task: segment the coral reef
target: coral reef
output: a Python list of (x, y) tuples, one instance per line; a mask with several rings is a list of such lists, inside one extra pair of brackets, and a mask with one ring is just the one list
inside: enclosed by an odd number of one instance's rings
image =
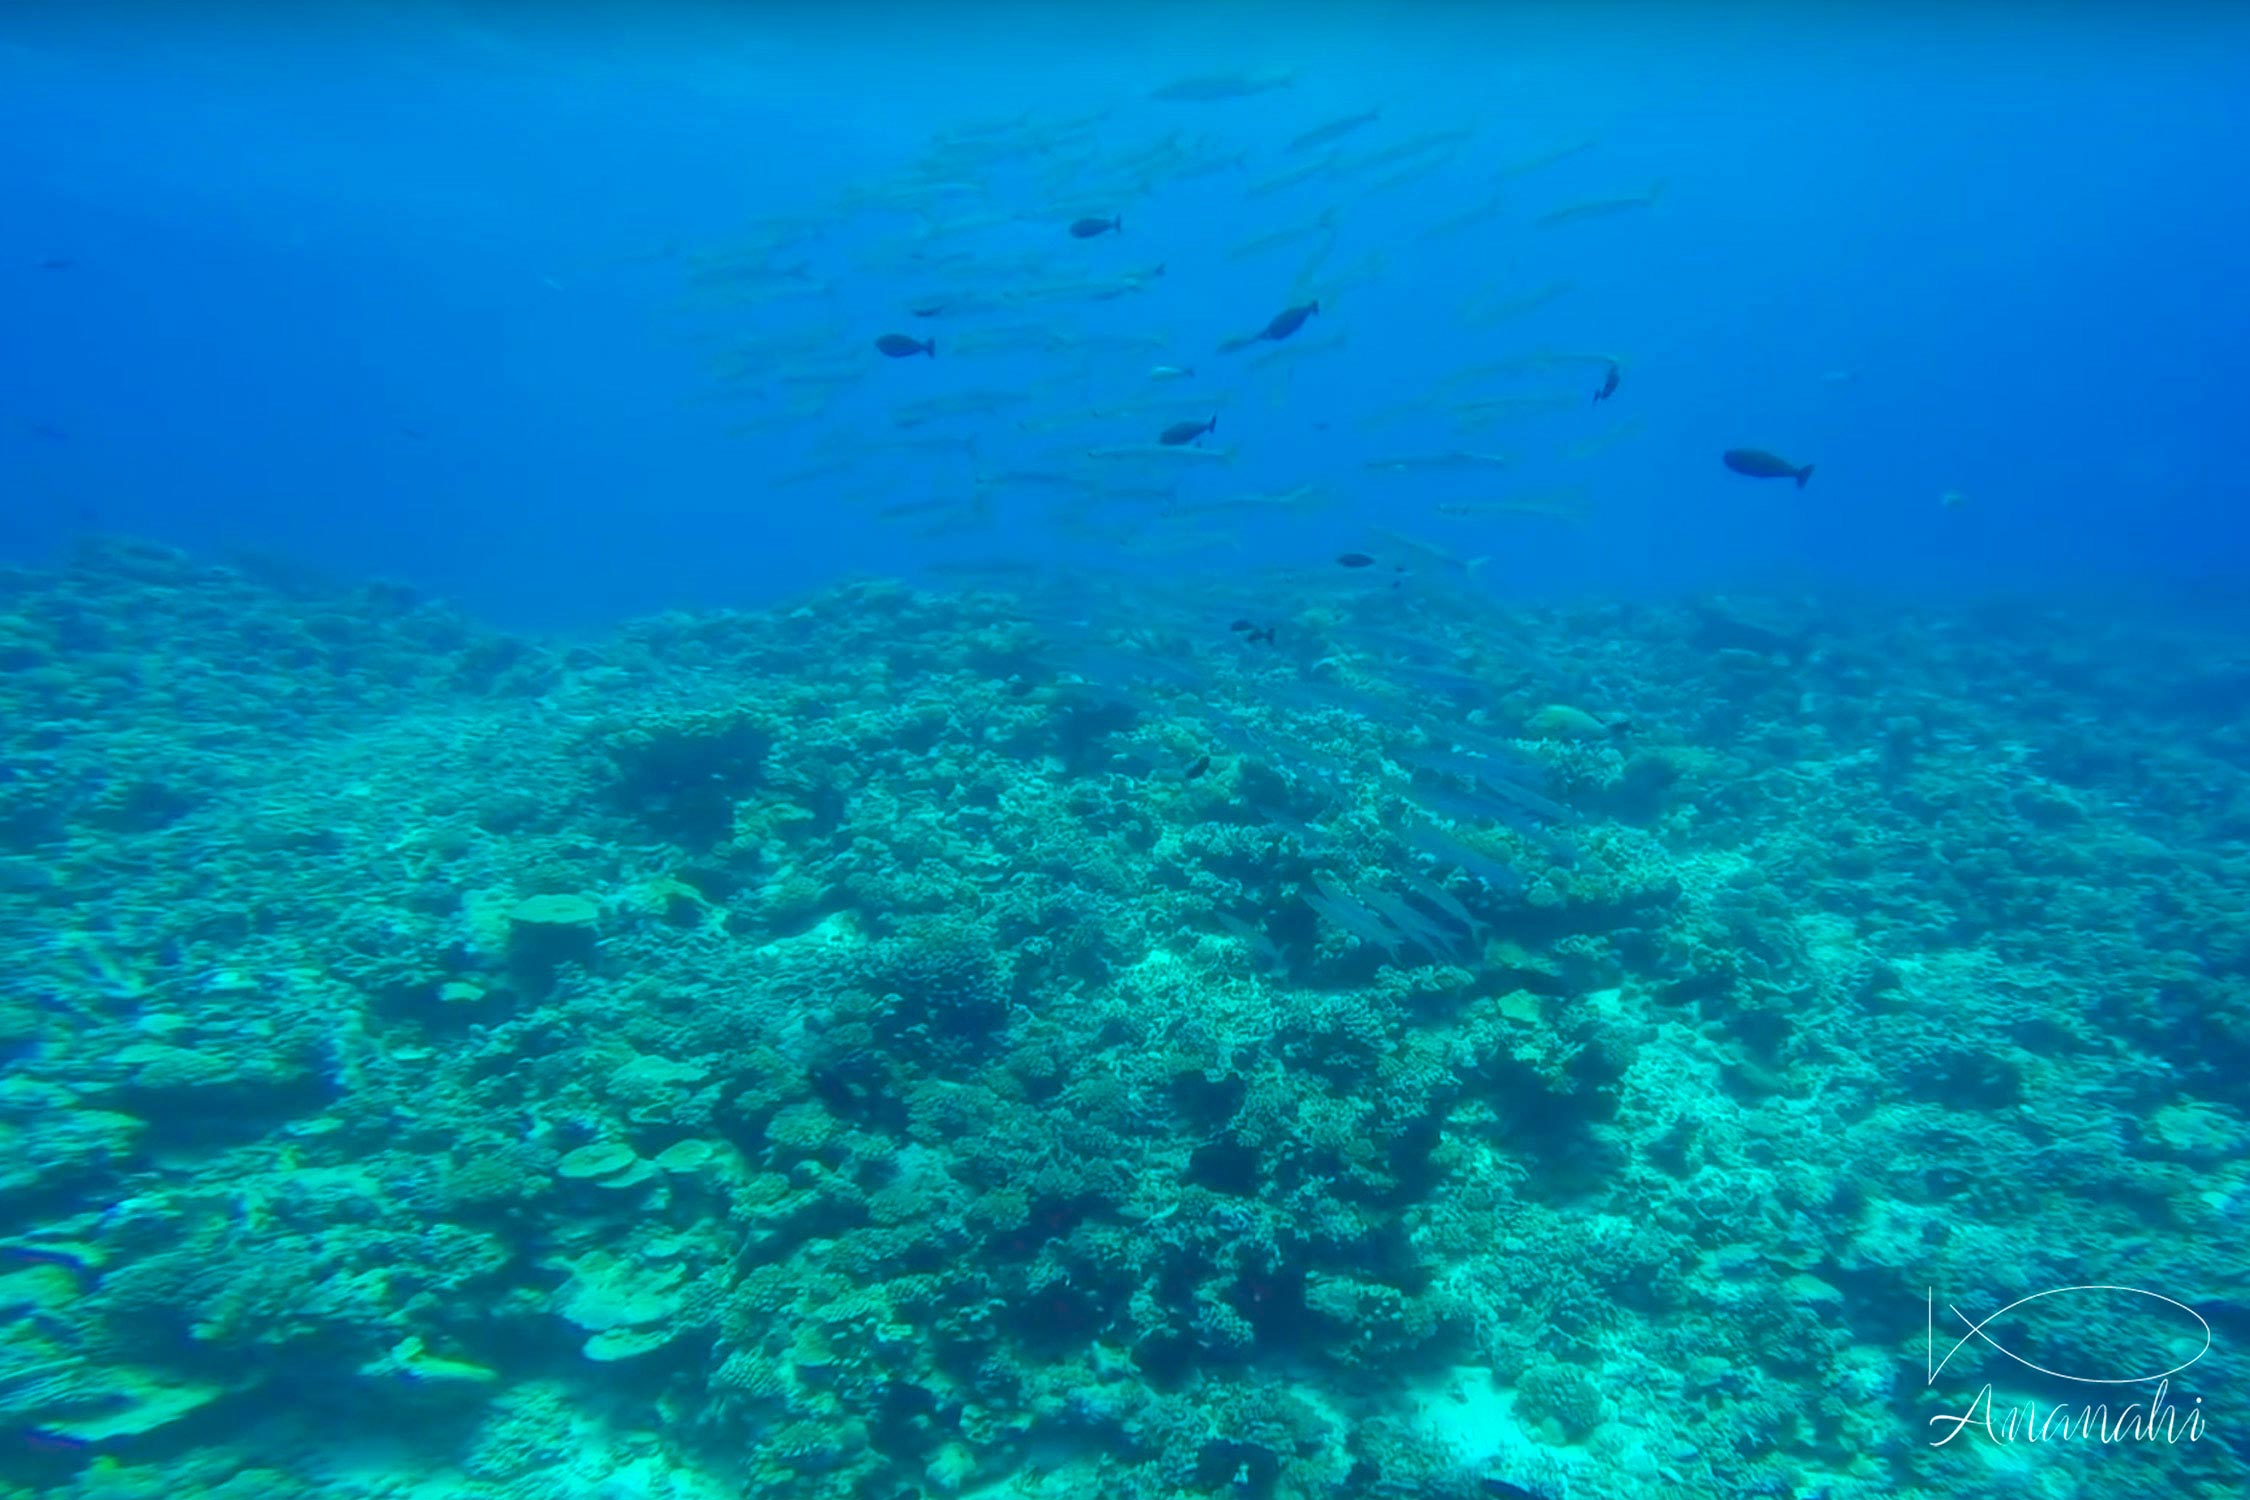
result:
[[(1292, 616), (1298, 657), (1234, 655), (1191, 605), (1121, 600), (1113, 627), (1066, 629), (1031, 601), (854, 583), (778, 615), (670, 616), (568, 648), (503, 638), (392, 589), (292, 596), (154, 547), (107, 542), (56, 574), (0, 579), (0, 931), (11, 973), (0, 1016), (0, 1493), (309, 1495), (340, 1429), (398, 1433), (475, 1495), (728, 1491), (826, 1498), (1093, 1486), (1109, 1496), (1471, 1494), (1479, 1477), (1572, 1497), (1943, 1492), (1957, 1451), (1925, 1445), (1924, 1290), (1987, 1312), (2041, 1288), (2115, 1280), (2176, 1292), (2230, 1334), (2250, 1326), (2234, 1245), (2249, 1214), (2250, 756), (2198, 664), (2225, 644), (1923, 616), (1717, 600), (1589, 621), (1560, 606), (1508, 620), (1418, 602), (1407, 624), (1462, 663), (1539, 658), (1438, 713), (1371, 620), (1319, 603)], [(2027, 1314), (2025, 1338), (2073, 1369), (2144, 1362), (2147, 1323), (2116, 1307)], [(2240, 1462), (2217, 1444), (2109, 1453), (2146, 1489), (2238, 1485)], [(2184, 1383), (2219, 1383), (2240, 1359), (2221, 1343)]]

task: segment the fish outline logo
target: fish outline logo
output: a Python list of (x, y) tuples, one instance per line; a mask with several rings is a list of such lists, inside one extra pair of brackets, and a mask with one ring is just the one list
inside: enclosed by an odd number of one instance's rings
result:
[[(2056, 1379), (2094, 1385), (2142, 1385), (2166, 1380), (2198, 1363), (2212, 1348), (2212, 1329), (2207, 1319), (2192, 1306), (2162, 1294), (2120, 1284), (2090, 1283), (2048, 1289), (2021, 1297), (1975, 1322), (1949, 1302), (1948, 1309), (1967, 1329), (1941, 1359), (1935, 1359), (1934, 1289), (1926, 1287), (1926, 1385), (1932, 1385), (1957, 1353), (1974, 1338), (2026, 1368)], [(2202, 1331), (2202, 1346), (2188, 1358), (2164, 1370), (2146, 1374), (2107, 1377), (2075, 1374), (2042, 1366), (2010, 1350), (1985, 1330), (2017, 1308), (2043, 1299), (2081, 1292), (2122, 1293), (2166, 1304), (2187, 1314)]]

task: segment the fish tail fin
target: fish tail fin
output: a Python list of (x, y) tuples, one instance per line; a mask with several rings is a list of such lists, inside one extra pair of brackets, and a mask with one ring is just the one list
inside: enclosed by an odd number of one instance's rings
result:
[(935, 340), (932, 338), (925, 341), (924, 352), (928, 357), (934, 358), (936, 353)]
[(1122, 232), (1122, 218), (1120, 214), (1119, 216), (1114, 216), (1111, 225), (1112, 232)]
[(1803, 489), (1814, 471), (1814, 466), (1806, 465), (1797, 471), (1795, 477), (1796, 487)]

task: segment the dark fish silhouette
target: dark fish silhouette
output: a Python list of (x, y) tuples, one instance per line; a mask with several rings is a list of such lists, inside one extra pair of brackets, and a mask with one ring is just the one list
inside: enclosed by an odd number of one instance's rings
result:
[(1191, 781), (1199, 777), (1209, 768), (1211, 758), (1207, 753), (1199, 756), (1184, 769), (1182, 776), (1183, 781)]
[(1320, 311), (1319, 301), (1315, 301), (1291, 307), (1276, 315), (1257, 337), (1264, 340), (1279, 341), (1288, 338), (1306, 322), (1308, 318)]
[(1480, 1478), (1479, 1485), (1485, 1494), (1497, 1500), (1546, 1500), (1541, 1492), (1507, 1481), (1487, 1476)]
[(1234, 352), (1260, 341), (1284, 341), (1301, 328), (1308, 318), (1320, 311), (1320, 303), (1316, 300), (1308, 303), (1290, 307), (1273, 317), (1259, 333), (1245, 337), (1230, 339), (1220, 346), (1221, 352)]
[(1190, 443), (1204, 434), (1215, 431), (1216, 415), (1206, 422), (1182, 421), (1167, 426), (1158, 436), (1158, 442), (1165, 446), (1178, 446)]
[(934, 357), (935, 351), (934, 339), (918, 340), (904, 334), (888, 333), (875, 340), (875, 347), (884, 355), (893, 358), (904, 358), (919, 354)]
[(1275, 626), (1258, 627), (1248, 619), (1236, 619), (1229, 627), (1231, 631), (1242, 635), (1246, 643), (1253, 644), (1260, 643), (1273, 644), (1275, 639)]
[(1337, 563), (1346, 568), (1364, 568), (1374, 565), (1375, 559), (1370, 556), (1359, 552), (1344, 552), (1336, 558)]
[(75, 262), (69, 258), (57, 256), (44, 259), (40, 263), (40, 269), (49, 272), (58, 272), (70, 270), (74, 267)]
[(1610, 397), (1617, 388), (1620, 380), (1620, 367), (1613, 361), (1608, 367), (1602, 385), (1594, 394), (1593, 401), (1598, 403)]
[(1121, 216), (1105, 219), (1094, 217), (1079, 218), (1069, 226), (1069, 233), (1073, 238), (1088, 239), (1107, 233), (1121, 232)]
[(1793, 478), (1798, 488), (1803, 488), (1813, 472), (1813, 465), (1797, 466), (1774, 454), (1757, 449), (1733, 449), (1722, 453), (1722, 463), (1732, 471), (1754, 478)]

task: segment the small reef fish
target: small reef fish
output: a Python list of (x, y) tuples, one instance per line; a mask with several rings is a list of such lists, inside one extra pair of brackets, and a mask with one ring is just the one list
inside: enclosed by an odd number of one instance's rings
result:
[(1172, 423), (1159, 434), (1158, 443), (1164, 446), (1177, 446), (1191, 443), (1201, 436), (1215, 431), (1217, 418), (1215, 414), (1204, 422), (1184, 421)]
[(1620, 367), (1614, 362), (1608, 365), (1602, 384), (1593, 394), (1593, 402), (1598, 403), (1610, 397), (1618, 387), (1621, 375)]
[(1121, 232), (1122, 224), (1120, 215), (1106, 219), (1094, 217), (1080, 218), (1069, 225), (1068, 232), (1074, 239), (1090, 239), (1104, 234)]
[(1241, 635), (1246, 644), (1273, 644), (1275, 640), (1275, 627), (1270, 625), (1262, 627), (1247, 619), (1237, 619), (1230, 624), (1229, 630)]
[(1295, 154), (1329, 145), (1379, 120), (1381, 112), (1379, 107), (1341, 117), (1302, 132), (1287, 143), (1283, 149), (1285, 154)]
[(1160, 365), (1150, 368), (1149, 379), (1163, 381), (1187, 378), (1192, 378), (1196, 372), (1192, 366)]
[(1722, 453), (1722, 463), (1733, 472), (1756, 478), (1793, 478), (1798, 488), (1803, 488), (1813, 473), (1813, 465), (1797, 466), (1772, 453), (1755, 449), (1731, 449)]
[(875, 347), (884, 355), (891, 358), (904, 358), (918, 355), (935, 356), (935, 339), (918, 340), (906, 335), (895, 333), (888, 333), (875, 340)]
[(1228, 340), (1220, 346), (1220, 352), (1235, 352), (1261, 341), (1280, 341), (1288, 338), (1299, 330), (1309, 318), (1320, 311), (1320, 301), (1315, 300), (1288, 308), (1274, 316), (1262, 330), (1255, 334)]
[(1340, 566), (1350, 569), (1359, 569), (1372, 566), (1376, 560), (1371, 556), (1360, 552), (1345, 552), (1337, 556), (1336, 561)]

